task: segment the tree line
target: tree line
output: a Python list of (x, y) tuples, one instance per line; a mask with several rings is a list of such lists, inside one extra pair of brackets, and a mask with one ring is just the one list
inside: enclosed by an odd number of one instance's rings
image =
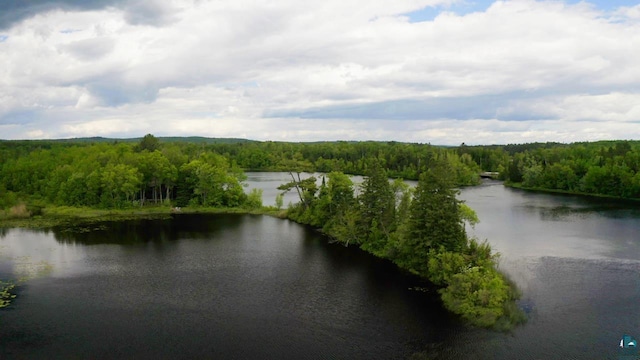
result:
[(150, 134), (139, 140), (88, 139), (45, 141), (0, 141), (0, 208), (7, 208), (25, 199), (63, 205), (117, 208), (155, 203), (168, 203), (178, 206), (196, 205), (217, 206), (255, 206), (258, 199), (257, 193), (250, 199), (242, 193), (243, 170), (274, 171), (342, 172), (346, 174), (367, 175), (372, 159), (378, 161), (389, 177), (415, 180), (437, 160), (447, 160), (457, 185), (474, 185), (479, 183), (478, 173), (485, 171), (499, 172), (501, 178), (509, 184), (529, 188), (629, 198), (640, 198), (640, 141), (605, 141), (573, 144), (545, 143), (480, 146), (437, 147), (425, 144), (390, 142), (333, 142), (299, 143), (225, 139), (220, 140), (201, 138), (192, 141), (176, 138), (159, 139)]
[(459, 154), (467, 154), (484, 169), (490, 171), (499, 171), (503, 179), (510, 183), (529, 188), (595, 195), (602, 195), (628, 199), (640, 199), (640, 141), (602, 141), (598, 142), (565, 144), (547, 143), (498, 146), (458, 147)]
[(436, 153), (438, 158), (446, 158), (455, 174), (455, 182), (460, 185), (476, 185), (478, 181), (478, 173), (482, 170), (469, 154), (459, 154), (455, 148), (438, 147), (425, 144), (390, 142), (376, 142), (372, 141), (356, 142), (339, 141), (334, 142), (296, 143), (267, 141), (263, 142), (216, 144), (207, 145), (212, 149), (233, 159), (241, 167), (248, 170), (269, 171), (290, 171), (291, 160), (311, 171), (327, 173), (333, 171), (338, 171), (353, 175), (364, 175), (368, 173), (368, 167), (372, 159), (379, 161), (391, 178), (401, 178), (407, 180), (417, 180), (421, 172), (430, 167), (430, 162), (434, 160), (432, 154)]
[(0, 169), (0, 208), (6, 208), (26, 199), (31, 203), (62, 205), (79, 207), (120, 208), (143, 206), (147, 203), (183, 206), (191, 205), (227, 207), (255, 206), (256, 194), (245, 194), (242, 182), (245, 178), (241, 169), (227, 158), (217, 153), (188, 146), (169, 144), (161, 145), (155, 137), (148, 135), (137, 144), (117, 143), (72, 144), (66, 143), (2, 143), (0, 154), (3, 160)]
[(136, 142), (125, 142), (85, 139), (81, 141), (0, 141), (0, 208), (7, 208), (27, 199), (31, 202), (61, 205), (109, 208), (122, 208), (150, 204), (171, 204), (177, 206), (195, 205), (224, 207), (257, 206), (258, 194), (245, 194), (242, 185), (245, 170), (268, 171), (282, 171), (297, 170), (313, 172), (339, 171), (350, 174), (365, 175), (372, 159), (379, 161), (391, 177), (417, 180), (419, 173), (430, 167), (433, 159), (444, 159), (450, 164), (458, 185), (473, 185), (478, 183), (480, 168), (468, 154), (459, 155), (454, 148), (442, 148), (421, 144), (408, 144), (392, 142), (339, 142), (305, 143), (230, 141), (216, 143), (171, 141), (164, 142), (149, 134)]

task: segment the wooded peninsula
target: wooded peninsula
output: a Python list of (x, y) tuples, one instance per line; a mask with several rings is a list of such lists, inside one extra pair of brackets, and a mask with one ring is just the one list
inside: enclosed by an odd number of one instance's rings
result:
[[(517, 145), (444, 147), (393, 142), (330, 142), (306, 143), (262, 142), (234, 139), (180, 138), (157, 138), (150, 134), (141, 139), (121, 140), (96, 138), (90, 139), (20, 141), (0, 141), (0, 227), (51, 225), (59, 219), (78, 219), (81, 213), (165, 213), (177, 209), (256, 212), (273, 214), (318, 228), (338, 242), (359, 247), (429, 281), (438, 291), (445, 307), (472, 325), (506, 329), (525, 320), (515, 303), (519, 295), (517, 289), (498, 269), (497, 257), (486, 242), (468, 237), (465, 227), (478, 221), (473, 211), (457, 199), (458, 187), (480, 184), (480, 172), (493, 172), (508, 185), (532, 189), (631, 199), (640, 199), (640, 141), (610, 141), (571, 144), (543, 143)], [(244, 171), (283, 171), (291, 174), (291, 182), (279, 186), (281, 191), (296, 191), (300, 201), (282, 210), (282, 196), (276, 199), (277, 207), (263, 207), (261, 190), (243, 191)], [(0, 307), (8, 305), (14, 283), (0, 283)], [(347, 175), (364, 175), (364, 183), (357, 187)], [(414, 189), (401, 180), (418, 180)], [(318, 179), (307, 173), (325, 174)]]

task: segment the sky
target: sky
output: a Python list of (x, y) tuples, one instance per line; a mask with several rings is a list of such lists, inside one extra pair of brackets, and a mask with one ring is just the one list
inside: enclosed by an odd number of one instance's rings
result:
[(445, 0), (325, 0), (318, 2), (286, 0), (0, 0), (0, 139), (44, 139), (100, 136), (116, 138), (139, 137), (149, 133), (159, 136), (201, 136), (283, 141), (381, 140), (453, 145), (501, 144), (556, 141), (566, 142), (626, 139), (640, 140), (640, 1), (509, 0), (501, 1)]

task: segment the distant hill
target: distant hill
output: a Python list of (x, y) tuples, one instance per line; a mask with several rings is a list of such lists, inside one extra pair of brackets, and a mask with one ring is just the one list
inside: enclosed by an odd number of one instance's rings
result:
[[(258, 142), (258, 141), (246, 139), (236, 138), (212, 138), (204, 137), (192, 136), (190, 137), (158, 137), (159, 140), (163, 142), (177, 142), (200, 143), (211, 144), (222, 143), (226, 144), (243, 143), (247, 143)], [(142, 138), (138, 138), (134, 141), (138, 141)]]
[[(143, 137), (131, 138), (117, 138), (95, 137), (84, 137), (82, 138), (54, 139), (24, 140), (0, 140), (1, 141), (24, 142), (40, 142), (45, 143), (49, 142), (62, 143), (112, 143), (116, 142), (127, 143), (138, 143)], [(205, 144), (224, 144), (247, 143), (257, 142), (258, 141), (236, 138), (211, 138), (205, 137), (191, 136), (189, 137), (157, 137), (160, 141), (165, 143), (174, 142)]]

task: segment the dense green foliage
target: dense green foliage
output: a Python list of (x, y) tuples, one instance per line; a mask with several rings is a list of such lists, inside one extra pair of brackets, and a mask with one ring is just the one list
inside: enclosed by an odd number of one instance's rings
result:
[[(350, 174), (367, 174), (372, 166), (383, 168), (387, 176), (415, 179), (436, 160), (446, 160), (453, 170), (455, 184), (472, 185), (478, 183), (480, 168), (468, 154), (459, 154), (454, 148), (440, 148), (427, 145), (390, 142), (348, 142), (302, 143), (258, 142), (224, 139), (193, 138), (195, 142), (178, 141), (172, 138), (157, 138), (149, 134), (140, 139), (126, 139), (119, 141), (100, 138), (43, 141), (0, 141), (0, 209), (7, 209), (24, 201), (30, 206), (48, 204), (63, 206), (83, 206), (105, 208), (126, 208), (149, 203), (179, 206), (195, 205), (220, 207), (255, 206), (255, 200), (250, 206), (241, 185), (244, 178), (241, 170), (326, 172), (337, 171)], [(385, 226), (384, 222), (376, 225)]]
[(439, 158), (446, 158), (454, 169), (457, 185), (477, 185), (480, 168), (470, 155), (458, 154), (455, 148), (437, 147), (425, 144), (415, 144), (392, 142), (323, 142), (313, 143), (261, 142), (226, 139), (186, 138), (156, 138), (149, 134), (141, 139), (112, 140), (101, 138), (96, 138), (47, 141), (0, 141), (0, 158), (4, 159), (19, 158), (40, 150), (62, 152), (68, 149), (87, 147), (106, 149), (114, 146), (130, 148), (134, 152), (159, 150), (163, 154), (175, 165), (180, 155), (185, 155), (192, 159), (200, 153), (215, 153), (223, 156), (241, 168), (253, 171), (284, 171), (297, 170), (292, 164), (307, 171), (323, 172), (338, 171), (349, 174), (360, 175), (367, 174), (374, 158), (379, 161), (390, 177), (417, 180), (418, 174), (430, 167), (430, 153), (437, 153)]
[(460, 154), (468, 154), (486, 171), (499, 171), (503, 179), (527, 188), (617, 197), (631, 199), (640, 199), (640, 141), (602, 141), (591, 143), (559, 144), (555, 143), (481, 147), (471, 147), (461, 146), (458, 150)]
[[(390, 177), (417, 180), (419, 174), (430, 168), (433, 159), (445, 159), (453, 169), (453, 181), (458, 185), (473, 185), (478, 183), (478, 173), (482, 171), (500, 172), (501, 178), (524, 187), (627, 198), (640, 198), (640, 141), (606, 141), (574, 144), (540, 143), (497, 146), (467, 146), (463, 144), (456, 148), (445, 148), (428, 145), (391, 142), (328, 142), (306, 143), (262, 142), (232, 139), (182, 138), (157, 138), (148, 136), (141, 139), (128, 139), (116, 141), (102, 138), (77, 139), (64, 141), (0, 141), (0, 158), (2, 162), (0, 186), (0, 208), (16, 202), (16, 193), (28, 194), (41, 193), (42, 184), (49, 182), (42, 175), (56, 169), (59, 177), (69, 176), (52, 158), (66, 157), (68, 161), (98, 159), (100, 164), (110, 163), (115, 166), (106, 170), (114, 176), (122, 175), (130, 179), (106, 186), (105, 190), (112, 193), (113, 200), (104, 203), (118, 203), (130, 198), (160, 201), (160, 197), (175, 199), (178, 187), (170, 174), (165, 174), (169, 183), (160, 178), (148, 178), (155, 169), (144, 169), (144, 165), (129, 155), (159, 152), (179, 172), (182, 165), (198, 158), (201, 154), (216, 154), (226, 159), (228, 168), (264, 171), (307, 171), (324, 172), (339, 171), (343, 173), (364, 175), (370, 172), (369, 167), (378, 162)], [(132, 195), (126, 184), (136, 183), (131, 166), (144, 176), (144, 194)], [(36, 171), (26, 183), (20, 176), (4, 177), (8, 173), (25, 173)], [(180, 192), (181, 205), (186, 205), (192, 199), (188, 189)], [(85, 170), (71, 174), (78, 183), (86, 179), (81, 176)], [(66, 185), (76, 192), (83, 192), (71, 181)], [(97, 179), (91, 178), (87, 185), (98, 186)], [(156, 158), (146, 160), (154, 164), (162, 159)], [(191, 180), (181, 177), (181, 185)], [(51, 199), (50, 193), (40, 198)], [(130, 166), (115, 167), (119, 163)], [(192, 191), (196, 186), (189, 183)]]
[(310, 171), (327, 173), (333, 171), (339, 171), (347, 174), (364, 175), (369, 173), (369, 167), (378, 162), (386, 171), (389, 177), (417, 180), (420, 173), (430, 167), (431, 154), (436, 153), (438, 158), (446, 158), (454, 170), (456, 177), (456, 183), (460, 185), (473, 185), (478, 183), (478, 175), (480, 168), (469, 155), (458, 155), (455, 148), (445, 148), (422, 144), (415, 144), (391, 142), (341, 142), (297, 143), (265, 142), (214, 144), (209, 146), (219, 153), (224, 154), (235, 161), (242, 168), (251, 170), (270, 171), (285, 171), (296, 170), (291, 168), (291, 161), (295, 161), (299, 166), (303, 166)]
[[(291, 207), (287, 214), (293, 220), (322, 228), (325, 233), (346, 244), (357, 244), (364, 250), (394, 262), (400, 267), (429, 280), (438, 286), (444, 306), (476, 326), (508, 328), (522, 320), (522, 315), (514, 305), (514, 301), (519, 296), (514, 287), (497, 269), (496, 255), (492, 254), (490, 245), (468, 238), (465, 229), (465, 219), (476, 222), (477, 218), (473, 212), (456, 198), (458, 192), (455, 188), (455, 172), (448, 161), (434, 153), (430, 159), (431, 167), (422, 174), (414, 192), (399, 182), (390, 183), (387, 175), (380, 163), (373, 161), (368, 167), (370, 172), (358, 191), (347, 176), (339, 172), (331, 172), (319, 187), (305, 187), (305, 201)], [(294, 178), (294, 182), (283, 185), (282, 190), (292, 190), (295, 186), (310, 183), (316, 184), (316, 178)]]
[(0, 142), (0, 155), (2, 159), (0, 170), (0, 208), (7, 208), (24, 201), (31, 203), (108, 208), (124, 208), (144, 205), (148, 201), (159, 204), (243, 207), (248, 200), (241, 183), (245, 177), (240, 169), (223, 156), (192, 144), (162, 144), (151, 135), (147, 135), (138, 144), (124, 143), (109, 144), (105, 143), (88, 144), (35, 142)]

